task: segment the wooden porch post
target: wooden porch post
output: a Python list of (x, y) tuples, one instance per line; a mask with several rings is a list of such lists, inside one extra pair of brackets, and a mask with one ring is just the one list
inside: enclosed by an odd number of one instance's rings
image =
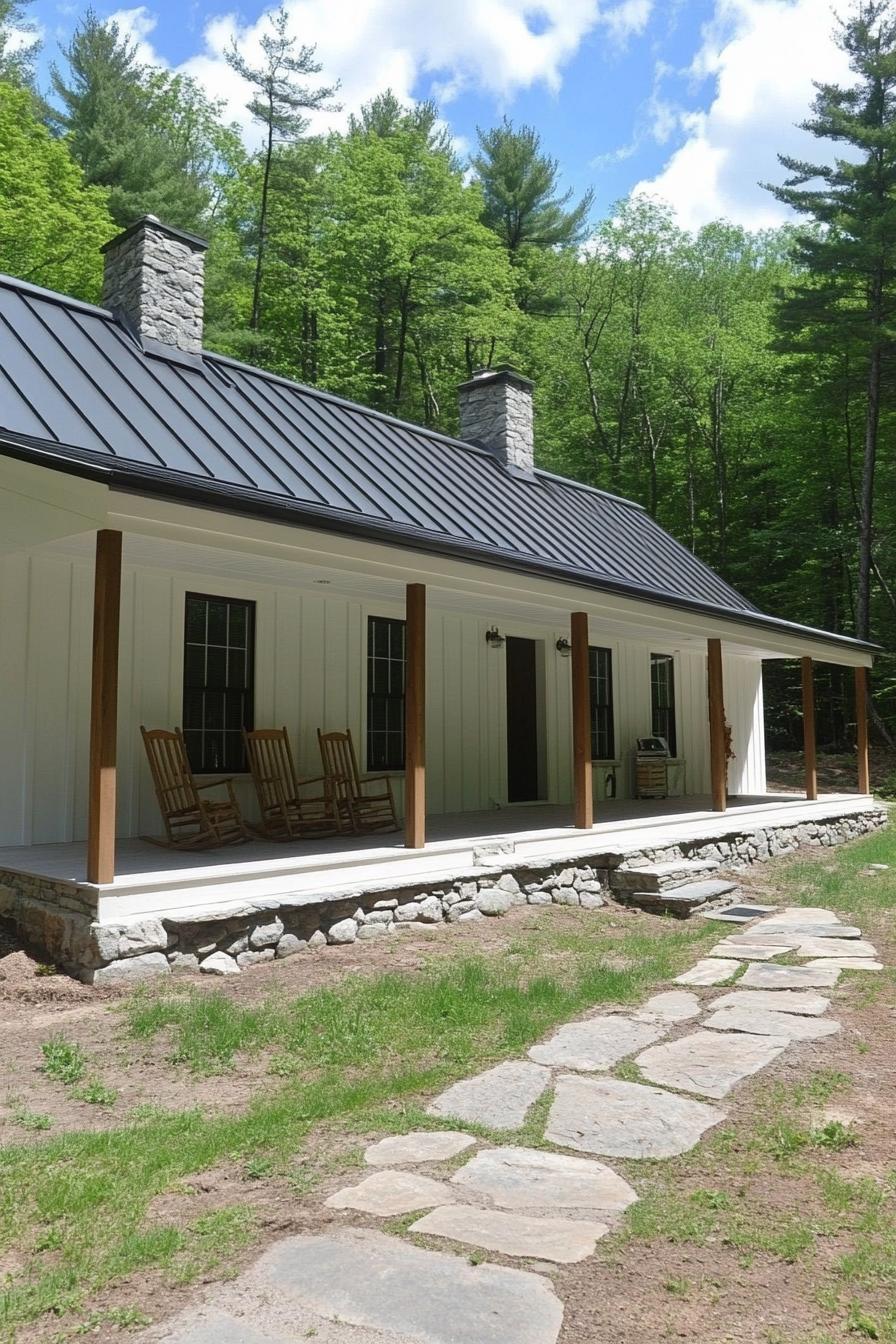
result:
[(593, 825), (593, 807), (591, 741), (591, 707), (589, 677), (589, 637), (587, 613), (576, 612), (571, 615), (572, 712), (574, 795), (574, 824), (576, 828), (591, 829)]
[(721, 639), (711, 638), (707, 640), (708, 656), (708, 700), (709, 716), (711, 787), (713, 811), (726, 811), (727, 801), (726, 770), (725, 719)]
[(425, 653), (426, 589), (424, 584), (412, 583), (406, 587), (406, 665), (405, 720), (406, 757), (405, 766), (405, 844), (407, 848), (423, 848), (425, 844), (425, 682), (426, 668)]
[(868, 669), (864, 667), (855, 667), (855, 702), (857, 733), (858, 777), (858, 787), (861, 794), (871, 793), (870, 777), (868, 723)]
[(814, 689), (813, 660), (809, 657), (803, 657), (801, 661), (802, 677), (802, 701), (804, 752), (805, 786), (806, 797), (810, 800), (817, 799), (816, 731)]
[(96, 538), (92, 663), (91, 716), (90, 725), (87, 866), (87, 881), (97, 884), (110, 883), (114, 878), (115, 857), (117, 705), (122, 533), (114, 530), (98, 530)]

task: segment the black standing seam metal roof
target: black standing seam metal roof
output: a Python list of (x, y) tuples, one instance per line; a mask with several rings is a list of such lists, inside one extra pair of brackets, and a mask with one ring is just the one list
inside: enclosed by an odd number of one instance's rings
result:
[(120, 488), (178, 497), (237, 512), (284, 516), (302, 523), (456, 555), (685, 608), (851, 644), (856, 642), (765, 616), (634, 503), (544, 471), (526, 477), (509, 471), (487, 450), (208, 352), (200, 358), (143, 348), (109, 311), (0, 275), (0, 440), (5, 450), (28, 457), (53, 452), (57, 468), (89, 474), (98, 471)]

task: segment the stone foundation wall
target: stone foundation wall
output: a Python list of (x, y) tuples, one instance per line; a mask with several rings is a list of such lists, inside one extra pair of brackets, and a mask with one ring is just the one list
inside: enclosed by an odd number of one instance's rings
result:
[(30, 942), (46, 950), (49, 959), (81, 978), (98, 984), (128, 982), (184, 969), (220, 975), (236, 974), (257, 964), (297, 954), (316, 954), (333, 945), (372, 941), (417, 928), (447, 923), (470, 923), (502, 915), (515, 905), (568, 905), (595, 910), (613, 900), (615, 870), (688, 859), (710, 860), (729, 872), (805, 847), (831, 846), (854, 839), (886, 823), (887, 811), (871, 806), (861, 813), (789, 826), (730, 831), (723, 836), (626, 854), (598, 851), (551, 864), (532, 865), (495, 852), (485, 856), (488, 867), (460, 875), (450, 883), (405, 885), (385, 891), (350, 892), (296, 905), (287, 900), (260, 900), (239, 910), (185, 921), (173, 915), (136, 920), (125, 924), (97, 924), (88, 903), (68, 886), (0, 871), (0, 914), (12, 918)]

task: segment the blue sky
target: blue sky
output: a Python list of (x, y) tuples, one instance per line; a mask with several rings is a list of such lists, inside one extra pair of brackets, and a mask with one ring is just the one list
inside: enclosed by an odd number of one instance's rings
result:
[[(491, 125), (503, 115), (538, 126), (546, 148), (560, 161), (565, 183), (577, 193), (594, 186), (596, 217), (607, 213), (615, 199), (643, 190), (668, 201), (686, 228), (723, 216), (755, 228), (778, 222), (783, 214), (757, 181), (779, 176), (776, 152), (804, 153), (809, 139), (794, 124), (808, 111), (812, 79), (846, 79), (845, 61), (833, 42), (831, 0), (516, 0), (286, 0), (292, 28), (301, 41), (315, 44), (327, 76), (341, 79), (344, 110), (334, 125), (378, 90), (391, 86), (404, 99), (435, 96), (462, 151), (474, 145), (476, 125)], [(137, 7), (93, 0), (100, 14), (114, 16), (139, 41), (145, 59), (189, 72), (226, 103), (230, 116), (243, 120), (245, 93), (222, 57), (233, 34), (251, 51), (271, 11), (257, 0), (236, 10), (214, 0), (149, 0)], [(44, 30), (47, 59), (70, 34), (80, 6), (70, 0), (37, 0), (31, 11)]]

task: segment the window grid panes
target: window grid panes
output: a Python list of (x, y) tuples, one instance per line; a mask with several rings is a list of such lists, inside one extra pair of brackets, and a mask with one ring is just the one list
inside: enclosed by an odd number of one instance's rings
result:
[(612, 671), (612, 652), (609, 648), (589, 647), (589, 678), (591, 713), (591, 755), (593, 760), (613, 760), (615, 756)]
[(255, 608), (254, 602), (188, 593), (185, 602), (185, 633), (183, 701), (183, 731), (191, 766), (196, 773), (243, 772), (247, 769), (241, 730), (253, 728), (254, 640)]
[(405, 621), (372, 616), (368, 620), (367, 678), (367, 770), (403, 770), (405, 765), (405, 670), (406, 652)]
[(677, 737), (675, 703), (674, 662), (672, 655), (652, 653), (651, 658), (651, 689), (652, 735), (665, 738), (671, 757), (677, 757)]

